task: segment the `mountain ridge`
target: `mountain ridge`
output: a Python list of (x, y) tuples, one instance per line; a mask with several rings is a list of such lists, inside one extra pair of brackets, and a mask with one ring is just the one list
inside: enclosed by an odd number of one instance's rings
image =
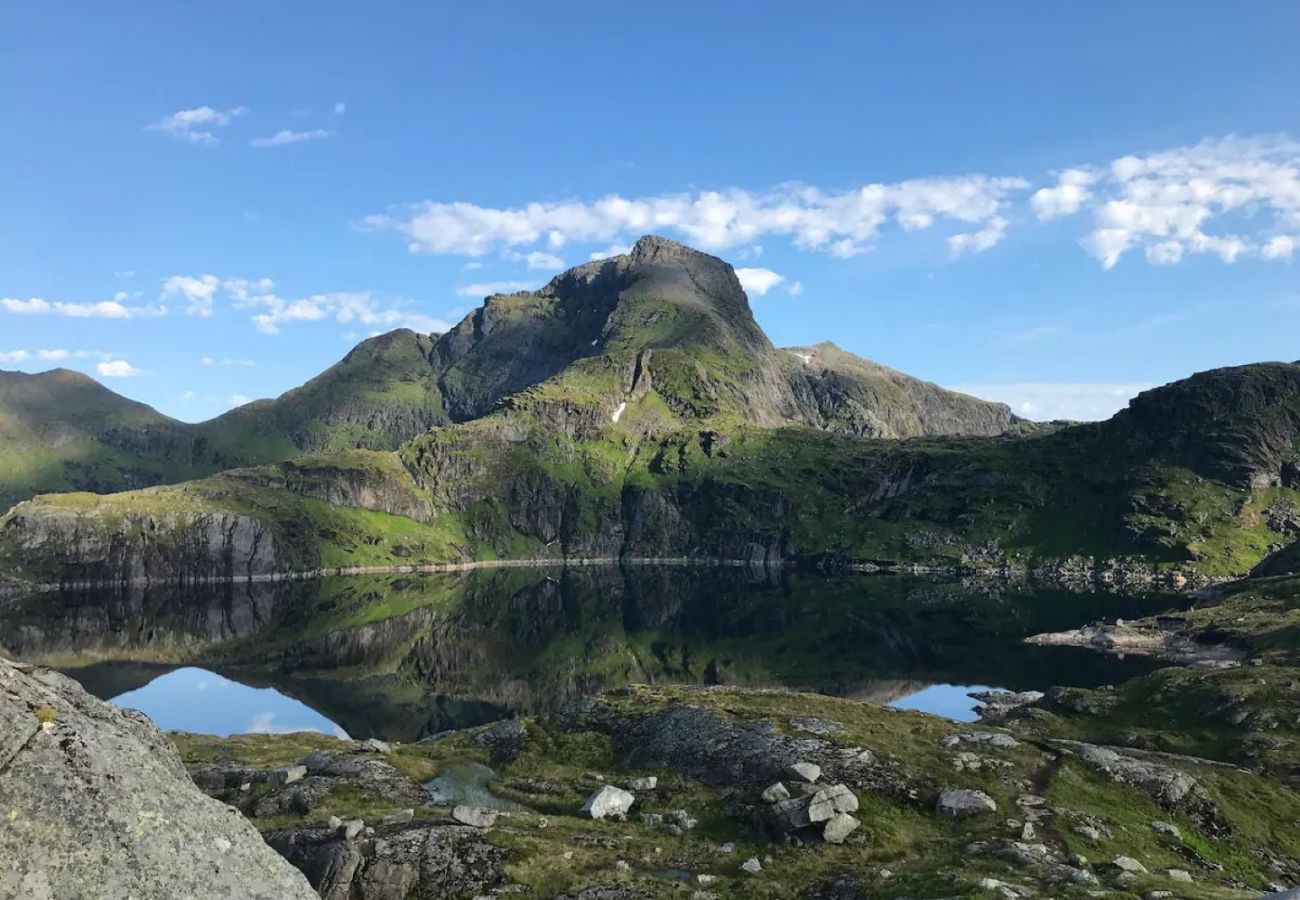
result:
[[(863, 436), (900, 437), (952, 433), (999, 434), (1017, 421), (1007, 407), (952, 392), (838, 350), (834, 375), (804, 372), (770, 342), (755, 320), (734, 269), (722, 260), (662, 237), (646, 236), (626, 254), (578, 266), (557, 275), (539, 290), (491, 296), (446, 333), (425, 335), (401, 328), (365, 339), (327, 370), (276, 398), (255, 401), (200, 423), (183, 423), (121, 396), (82, 375), (21, 375), (58, 388), (32, 409), (76, 409), (75, 446), (38, 464), (7, 466), (0, 450), (0, 507), (43, 492), (66, 490), (118, 491), (200, 477), (225, 469), (285, 461), (299, 454), (359, 449), (392, 451), (433, 427), (482, 418), (524, 391), (516, 406), (558, 392), (574, 413), (579, 399), (595, 404), (579, 415), (596, 424), (628, 399), (655, 391), (670, 412), (669, 419), (743, 421), (769, 426), (796, 424)], [(43, 448), (39, 422), (27, 415), (27, 433), (8, 436), (8, 461), (19, 448), (37, 455)], [(99, 392), (101, 410), (67, 396), (73, 385), (84, 395)], [(4, 404), (5, 375), (0, 372), (0, 423), (17, 418)]]

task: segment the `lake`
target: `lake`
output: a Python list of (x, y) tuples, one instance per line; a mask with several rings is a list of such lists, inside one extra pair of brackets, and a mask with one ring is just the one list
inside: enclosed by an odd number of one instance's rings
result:
[(975, 717), (968, 692), (994, 687), (1021, 690), (1117, 683), (1153, 667), (1147, 660), (1106, 656), (1075, 648), (1026, 646), (1025, 635), (1071, 628), (1102, 618), (1141, 616), (1186, 603), (1182, 596), (1080, 592), (983, 580), (950, 581), (896, 576), (823, 577), (710, 568), (610, 566), (492, 570), (440, 575), (333, 578), (304, 582), (70, 592), (9, 601), (0, 611), (0, 649), (11, 657), (55, 666), (96, 695), (147, 713), (163, 728), (218, 734), (312, 730), (344, 736), (408, 741), (509, 716), (545, 713), (588, 693), (632, 683), (731, 684), (795, 688), (917, 709), (962, 721)]

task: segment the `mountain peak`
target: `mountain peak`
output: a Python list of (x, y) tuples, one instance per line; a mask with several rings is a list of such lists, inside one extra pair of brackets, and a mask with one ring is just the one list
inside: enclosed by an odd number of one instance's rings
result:
[(729, 266), (724, 261), (682, 243), (655, 234), (647, 234), (637, 240), (628, 256), (629, 260), (634, 264), (650, 264), (671, 265), (689, 260), (714, 262)]

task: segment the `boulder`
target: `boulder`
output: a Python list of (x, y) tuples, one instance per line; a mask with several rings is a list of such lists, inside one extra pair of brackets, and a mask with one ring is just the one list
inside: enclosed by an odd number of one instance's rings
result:
[(997, 811), (997, 804), (990, 796), (979, 790), (962, 789), (950, 790), (942, 790), (936, 805), (936, 814), (946, 818), (967, 818)]
[(629, 787), (632, 791), (647, 791), (654, 790), (657, 786), (658, 780), (656, 776), (647, 776), (634, 779), (630, 782)]
[(785, 832), (797, 831), (817, 823), (828, 821), (837, 814), (856, 811), (859, 805), (856, 795), (844, 785), (838, 784), (819, 789), (809, 794), (780, 801), (772, 805), (769, 811), (778, 829)]
[(483, 829), (491, 828), (495, 823), (498, 815), (497, 811), (469, 805), (457, 805), (452, 812), (452, 818), (465, 825)]
[(768, 803), (775, 803), (790, 798), (790, 793), (783, 782), (777, 782), (762, 791), (761, 795), (761, 799)]
[(53, 672), (0, 659), (0, 809), (5, 810), (0, 835), (0, 897), (44, 898), (89, 896), (86, 886), (93, 885), (93, 896), (147, 900), (242, 898), (249, 900), (316, 900), (306, 879), (265, 844), (258, 832), (238, 811), (203, 794), (188, 775), (173, 744), (141, 713), (116, 708), (90, 696), (75, 681)]
[(798, 761), (787, 767), (786, 774), (792, 780), (812, 784), (816, 783), (821, 774), (821, 766), (805, 761)]
[(759, 874), (762, 870), (762, 865), (757, 858), (751, 857), (741, 864), (741, 870), (746, 873), (752, 875)]
[(605, 785), (590, 796), (580, 810), (580, 815), (587, 818), (598, 819), (613, 818), (624, 819), (635, 801), (634, 795), (626, 790), (610, 785)]
[(372, 752), (388, 755), (391, 751), (391, 747), (388, 743), (376, 738), (368, 738), (360, 744), (359, 749), (366, 752)]
[(1112, 861), (1112, 865), (1121, 871), (1135, 874), (1146, 873), (1148, 870), (1142, 863), (1132, 857), (1124, 856), (1118, 856)]
[(846, 813), (838, 813), (826, 822), (823, 832), (823, 838), (826, 842), (836, 844), (843, 843), (848, 836), (859, 827), (860, 823), (856, 818)]

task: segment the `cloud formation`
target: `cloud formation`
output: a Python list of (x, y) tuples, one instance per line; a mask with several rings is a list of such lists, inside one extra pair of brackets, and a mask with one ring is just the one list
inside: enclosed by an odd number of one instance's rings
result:
[(573, 244), (613, 244), (588, 256), (595, 260), (627, 251), (627, 241), (646, 232), (670, 233), (698, 247), (717, 251), (737, 248), (732, 257), (743, 261), (760, 251), (759, 238), (784, 236), (797, 248), (848, 258), (864, 252), (888, 229), (910, 233), (943, 226), (949, 254), (955, 258), (988, 250), (1003, 242), (1013, 228), (1087, 213), (1093, 223), (1079, 243), (1108, 270), (1130, 250), (1141, 249), (1150, 265), (1172, 265), (1191, 255), (1208, 254), (1230, 263), (1239, 259), (1287, 260), (1300, 249), (1300, 145), (1285, 135), (1207, 139), (1198, 144), (1077, 166), (1035, 179), (978, 174), (923, 178), (838, 191), (793, 182), (760, 192), (741, 188), (635, 197), (612, 194), (593, 201), (533, 202), (511, 207), (487, 207), (468, 202), (424, 201), (364, 218), (362, 229), (402, 234), (412, 252), (479, 257), (494, 253), (514, 261), (535, 255), (553, 263), (555, 250)]
[(413, 252), (473, 256), (543, 244), (552, 251), (572, 242), (606, 242), (651, 231), (676, 233), (695, 246), (717, 250), (751, 243), (767, 235), (788, 236), (797, 247), (845, 257), (863, 253), (886, 225), (912, 231), (929, 228), (941, 221), (975, 229), (959, 246), (963, 250), (983, 250), (1000, 240), (1005, 227), (999, 215), (1011, 197), (1029, 187), (1024, 179), (974, 175), (951, 178), (925, 178), (890, 184), (870, 184), (844, 192), (829, 192), (810, 185), (790, 184), (758, 193), (739, 188), (628, 199), (616, 194), (592, 202), (530, 203), (516, 208), (488, 208), (465, 202), (426, 202), (364, 218), (363, 229), (396, 231), (406, 237)]
[(0, 309), (15, 315), (32, 316), (47, 316), (88, 319), (125, 319), (163, 315), (167, 310), (163, 307), (135, 306), (121, 302), (127, 295), (120, 294), (112, 300), (84, 303), (49, 301), (43, 298), (31, 298), (24, 300), (13, 298), (0, 298)]
[(134, 377), (144, 374), (133, 366), (127, 361), (122, 359), (111, 359), (102, 361), (95, 366), (96, 371), (101, 377), (116, 378)]
[(42, 349), (31, 351), (21, 349), (0, 352), (0, 364), (9, 365), (19, 365), (32, 362), (47, 363), (60, 363), (76, 359), (109, 359), (114, 355), (103, 351), (94, 351), (58, 349)]
[(234, 119), (247, 113), (247, 107), (241, 106), (223, 110), (205, 106), (178, 111), (146, 126), (147, 130), (158, 132), (183, 142), (202, 145), (215, 145), (219, 141), (211, 129), (228, 126)]
[(1083, 246), (1109, 270), (1131, 249), (1142, 249), (1149, 264), (1172, 265), (1193, 254), (1213, 254), (1228, 264), (1246, 256), (1278, 261), (1290, 258), (1300, 244), (1300, 144), (1281, 135), (1244, 138), (1233, 136), (1141, 156), (1126, 156), (1113, 161), (1098, 179), (1097, 199), (1092, 209), (1094, 229), (1083, 241)]
[(785, 281), (785, 277), (770, 269), (764, 268), (737, 268), (735, 271), (743, 289), (750, 295), (757, 296), (765, 296), (770, 289)]
[(283, 129), (268, 137), (252, 138), (249, 145), (256, 148), (266, 148), (282, 146), (297, 143), (323, 140), (333, 136), (335, 132), (323, 129), (317, 129), (302, 131), (295, 131), (287, 129)]
[(207, 274), (198, 276), (172, 276), (164, 280), (162, 292), (163, 299), (182, 298), (187, 302), (186, 313), (204, 318), (213, 316), (214, 300), (220, 281), (215, 275)]

